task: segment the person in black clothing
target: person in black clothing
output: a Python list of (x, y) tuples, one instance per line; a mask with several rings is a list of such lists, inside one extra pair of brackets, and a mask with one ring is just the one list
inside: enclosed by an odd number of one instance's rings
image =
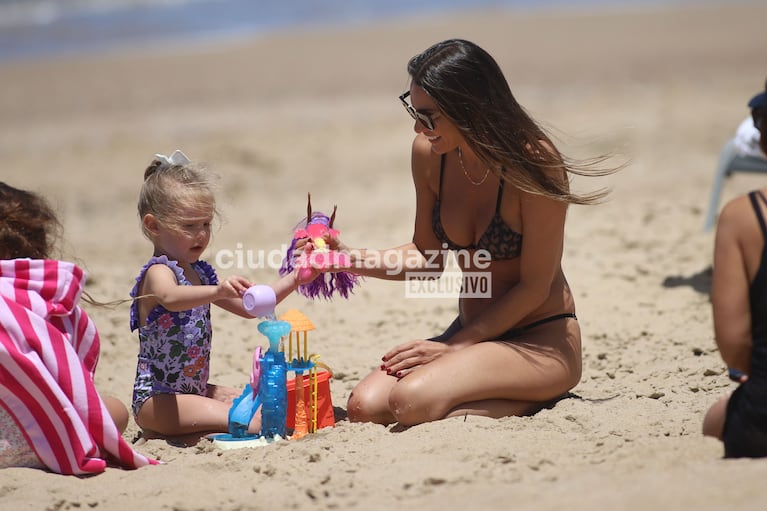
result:
[(725, 457), (767, 457), (767, 220), (767, 188), (734, 199), (726, 204), (719, 218), (716, 233), (711, 297), (716, 342), (723, 360), (728, 368), (730, 378), (740, 384), (732, 394), (719, 399), (708, 411), (703, 422), (703, 434), (723, 440)]

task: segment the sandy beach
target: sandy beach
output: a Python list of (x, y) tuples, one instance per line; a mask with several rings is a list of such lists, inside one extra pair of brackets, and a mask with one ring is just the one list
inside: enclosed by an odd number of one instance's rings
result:
[[(746, 101), (764, 85), (767, 5), (722, 3), (684, 8), (635, 8), (589, 13), (562, 10), (535, 12), (487, 11), (421, 18), (336, 30), (322, 29), (174, 48), (147, 48), (103, 54), (0, 65), (0, 180), (45, 194), (55, 206), (65, 227), (60, 257), (78, 262), (89, 274), (88, 292), (103, 301), (125, 298), (152, 248), (140, 231), (135, 204), (144, 169), (154, 153), (181, 149), (219, 173), (222, 220), (205, 258), (213, 263), (222, 251), (274, 253), (290, 240), (291, 230), (305, 213), (307, 191), (316, 209), (338, 207), (337, 226), (351, 246), (385, 248), (411, 239), (415, 201), (409, 166), (412, 123), (396, 98), (408, 86), (407, 59), (438, 40), (459, 36), (479, 43), (499, 61), (519, 102), (553, 134), (563, 152), (579, 157), (612, 152), (614, 162), (631, 161), (622, 172), (606, 178), (573, 180), (575, 189), (612, 188), (608, 201), (598, 206), (569, 208), (563, 267), (574, 291), (583, 337), (584, 373), (572, 396), (531, 417), (452, 419), (405, 429), (347, 422), (344, 415), (348, 393), (394, 343), (437, 334), (457, 315), (455, 299), (405, 298), (404, 283), (366, 280), (351, 298), (310, 302), (297, 293), (278, 306), (278, 314), (296, 308), (312, 319), (311, 348), (335, 371), (331, 386), (338, 424), (303, 439), (260, 448), (222, 451), (205, 442), (185, 449), (154, 439), (136, 449), (166, 463), (133, 471), (112, 469), (93, 477), (79, 478), (20, 468), (0, 470), (0, 508), (10, 510), (385, 510), (595, 510), (756, 510), (764, 507), (767, 460), (723, 460), (721, 443), (700, 435), (703, 413), (720, 395), (733, 389), (713, 340), (709, 292), (713, 232), (703, 232), (704, 218), (719, 150), (748, 112)], [(128, 305), (111, 308), (86, 307), (100, 329), (103, 346), (95, 383), (101, 391), (130, 403), (138, 342), (128, 325)], [(215, 310), (211, 382), (242, 388), (247, 381), (253, 349), (266, 343), (255, 323)], [(765, 183), (765, 176), (734, 175), (726, 184), (721, 202)], [(276, 265), (218, 269), (219, 275), (238, 273), (265, 284), (277, 277)], [(139, 430), (132, 421), (124, 437), (135, 441)]]

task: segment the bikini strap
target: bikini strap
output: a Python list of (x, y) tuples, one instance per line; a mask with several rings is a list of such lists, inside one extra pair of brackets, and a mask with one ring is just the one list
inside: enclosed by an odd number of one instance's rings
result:
[(756, 195), (760, 198), (765, 205), (767, 205), (767, 198), (760, 192), (762, 191), (755, 191)]
[(762, 202), (764, 202), (767, 206), (767, 201), (761, 193), (757, 191), (751, 191), (748, 195), (759, 222), (762, 232), (767, 241), (767, 225), (765, 224), (765, 220), (763, 216), (761, 207), (758, 202), (757, 197), (761, 198)]

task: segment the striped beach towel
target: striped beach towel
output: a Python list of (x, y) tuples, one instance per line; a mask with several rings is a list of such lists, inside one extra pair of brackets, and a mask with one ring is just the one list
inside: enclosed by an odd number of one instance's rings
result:
[(100, 341), (96, 326), (78, 305), (85, 278), (83, 271), (73, 263), (51, 260), (16, 259), (0, 261), (0, 404), (14, 420), (30, 446), (42, 463), (52, 471), (63, 474), (89, 474), (102, 472), (109, 465), (130, 469), (158, 463), (137, 452), (123, 439), (95, 388), (93, 379), (99, 355)]

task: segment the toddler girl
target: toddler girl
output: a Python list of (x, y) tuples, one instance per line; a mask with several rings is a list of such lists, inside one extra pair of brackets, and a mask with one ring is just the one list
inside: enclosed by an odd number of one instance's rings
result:
[[(208, 383), (212, 331), (210, 313), (210, 303), (243, 317), (252, 318), (244, 309), (241, 296), (252, 284), (241, 276), (231, 276), (220, 282), (211, 265), (199, 259), (210, 242), (212, 221), (217, 212), (210, 176), (202, 167), (193, 163), (179, 150), (170, 157), (157, 155), (145, 171), (138, 207), (143, 234), (153, 243), (153, 255), (140, 271), (130, 295), (135, 299), (130, 309), (130, 328), (138, 331), (140, 344), (132, 407), (134, 417), (145, 438), (174, 437), (183, 442), (194, 442), (204, 434), (228, 431), (228, 413), (233, 400), (240, 394), (234, 389)], [(295, 272), (283, 277), (272, 285), (279, 303), (302, 283)], [(260, 414), (256, 413), (248, 432), (255, 433), (260, 430)]]

